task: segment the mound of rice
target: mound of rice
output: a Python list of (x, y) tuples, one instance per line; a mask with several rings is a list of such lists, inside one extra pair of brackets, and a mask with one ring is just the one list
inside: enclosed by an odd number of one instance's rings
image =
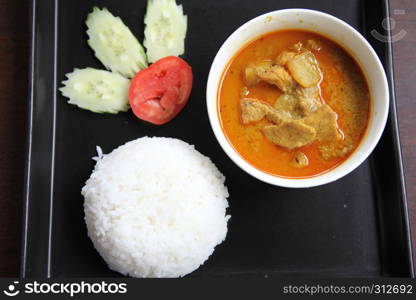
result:
[(107, 155), (99, 154), (95, 168), (82, 190), (82, 194), (85, 199), (84, 208), (88, 234), (97, 250), (112, 270), (135, 277), (181, 277), (195, 270), (208, 259), (216, 246), (226, 238), (228, 217), (226, 213), (228, 192), (224, 184), (225, 179), (208, 157), (204, 156), (188, 144), (180, 140), (171, 138), (151, 138), (145, 137), (124, 144)]

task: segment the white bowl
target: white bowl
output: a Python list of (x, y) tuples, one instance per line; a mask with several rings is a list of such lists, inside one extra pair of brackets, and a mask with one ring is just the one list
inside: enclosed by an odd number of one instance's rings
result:
[[(270, 184), (286, 187), (297, 188), (312, 187), (332, 182), (348, 174), (356, 168), (370, 155), (380, 138), (384, 129), (389, 109), (389, 93), (387, 79), (382, 65), (376, 53), (362, 35), (349, 25), (336, 17), (318, 11), (303, 9), (285, 9), (264, 14), (249, 21), (240, 27), (227, 39), (218, 52), (212, 64), (208, 79), (206, 96), (208, 113), (212, 129), (219, 143), (228, 156), (242, 169), (258, 179)], [(254, 167), (240, 156), (228, 141), (221, 127), (217, 109), (217, 94), (224, 70), (231, 59), (237, 52), (251, 41), (266, 33), (284, 29), (301, 29), (316, 32), (333, 40), (339, 44), (353, 56), (361, 68), (368, 82), (371, 97), (369, 125), (366, 132), (360, 144), (347, 160), (335, 168), (325, 173), (310, 178), (286, 178), (268, 174)]]

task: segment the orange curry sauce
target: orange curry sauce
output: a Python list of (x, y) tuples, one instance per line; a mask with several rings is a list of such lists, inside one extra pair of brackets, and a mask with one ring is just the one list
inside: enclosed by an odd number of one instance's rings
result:
[[(233, 147), (245, 160), (258, 169), (275, 176), (294, 178), (312, 177), (334, 168), (346, 160), (359, 144), (365, 132), (368, 123), (370, 106), (370, 96), (366, 80), (357, 63), (346, 51), (334, 42), (318, 34), (301, 30), (283, 30), (266, 34), (251, 42), (239, 51), (228, 64), (224, 72), (219, 89), (217, 107), (223, 131)], [(348, 154), (340, 158), (323, 159), (319, 149), (320, 143), (316, 141), (307, 146), (292, 150), (285, 149), (274, 144), (264, 137), (260, 129), (269, 122), (265, 120), (256, 123), (245, 125), (241, 123), (240, 98), (241, 89), (245, 86), (243, 78), (244, 70), (249, 63), (269, 59), (273, 59), (282, 51), (298, 42), (305, 43), (309, 38), (318, 42), (320, 46), (320, 51), (311, 50), (318, 61), (323, 74), (323, 79), (320, 85), (322, 101), (330, 106), (338, 115), (338, 124), (345, 138), (349, 138), (353, 143), (353, 148)], [(282, 92), (275, 86), (262, 82), (248, 88), (250, 92), (247, 97), (254, 98), (273, 104)], [(307, 155), (309, 163), (308, 167), (300, 168), (293, 167), (290, 162), (297, 151), (301, 151)], [(352, 100), (351, 104), (345, 105), (346, 99)]]

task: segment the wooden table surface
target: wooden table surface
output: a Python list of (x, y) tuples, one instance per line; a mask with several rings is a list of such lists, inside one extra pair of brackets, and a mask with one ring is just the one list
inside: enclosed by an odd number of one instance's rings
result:
[[(19, 275), (19, 263), (21, 232), (22, 196), (24, 177), (24, 164), (26, 137), (27, 103), (27, 74), (29, 43), (28, 10), (28, 1), (22, 0), (0, 0), (0, 130), (0, 277), (14, 277)], [(416, 255), (416, 134), (415, 128), (416, 98), (416, 0), (390, 0), (391, 6), (391, 15), (397, 23), (393, 31), (397, 33), (401, 30), (406, 30), (406, 36), (393, 44), (394, 54), (395, 78), (401, 140), (405, 168), (408, 199), (414, 244), (414, 251)]]

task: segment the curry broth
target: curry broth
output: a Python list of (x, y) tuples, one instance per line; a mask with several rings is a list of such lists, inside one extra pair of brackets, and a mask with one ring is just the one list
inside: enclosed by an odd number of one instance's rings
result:
[[(297, 30), (285, 30), (266, 34), (250, 43), (238, 52), (229, 63), (224, 73), (218, 94), (218, 107), (222, 128), (230, 143), (243, 158), (255, 167), (273, 175), (287, 177), (311, 177), (330, 170), (346, 160), (359, 144), (367, 126), (369, 115), (370, 97), (366, 79), (354, 59), (341, 47), (327, 38), (312, 32)], [(285, 149), (274, 144), (265, 137), (260, 129), (270, 123), (265, 120), (244, 126), (241, 121), (239, 100), (241, 91), (245, 85), (242, 74), (247, 64), (266, 59), (273, 59), (281, 52), (299, 41), (305, 42), (310, 39), (317, 41), (320, 45), (320, 51), (312, 51), (318, 61), (324, 77), (320, 85), (321, 91), (321, 100), (332, 108), (338, 115), (338, 125), (344, 137), (343, 141), (351, 143), (348, 154), (339, 158), (324, 159), (321, 154), (322, 145), (316, 141), (307, 146), (292, 150)], [(275, 86), (262, 82), (250, 87), (248, 97), (258, 99), (273, 104), (282, 92)], [(303, 168), (294, 168), (290, 163), (298, 149), (308, 157), (309, 165)]]

